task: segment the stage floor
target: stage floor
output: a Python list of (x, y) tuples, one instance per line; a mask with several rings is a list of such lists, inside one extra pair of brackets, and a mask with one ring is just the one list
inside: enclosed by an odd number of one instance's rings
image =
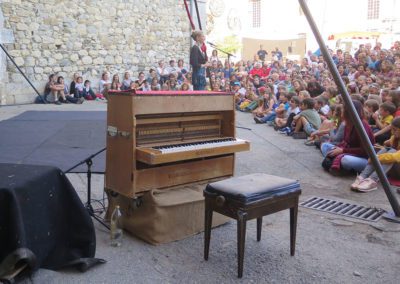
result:
[[(0, 121), (0, 143), (1, 147), (0, 156), (0, 163), (13, 163), (26, 164), (49, 165), (58, 167), (64, 171), (74, 166), (88, 157), (104, 148), (106, 144), (106, 111), (27, 111), (8, 120)], [(103, 152), (93, 159), (92, 171), (97, 172), (105, 172), (105, 152)], [(71, 171), (74, 172), (86, 172), (86, 165), (82, 165)]]

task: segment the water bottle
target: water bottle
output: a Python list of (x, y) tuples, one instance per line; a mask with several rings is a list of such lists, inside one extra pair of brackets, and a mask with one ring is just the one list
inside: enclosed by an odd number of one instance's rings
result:
[(119, 205), (117, 205), (114, 210), (111, 216), (110, 233), (111, 242), (111, 246), (117, 247), (121, 246), (122, 242), (123, 233), (122, 226), (122, 216)]

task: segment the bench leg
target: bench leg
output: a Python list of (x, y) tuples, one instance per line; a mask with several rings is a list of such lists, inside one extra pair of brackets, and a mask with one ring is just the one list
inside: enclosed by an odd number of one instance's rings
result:
[(260, 218), (257, 218), (257, 241), (259, 242), (261, 240), (261, 236), (262, 222), (262, 217), (258, 217)]
[(298, 207), (298, 203), (296, 203), (296, 204), (294, 207), (290, 208), (290, 250), (291, 256), (294, 256), (295, 254), (296, 236), (297, 223)]
[(211, 235), (212, 219), (213, 215), (213, 211), (208, 204), (207, 199), (205, 202), (205, 219), (204, 244), (204, 259), (208, 261), (209, 251), (210, 239)]
[(238, 245), (237, 243), (238, 249), (238, 277), (242, 279), (243, 272), (244, 252), (245, 246), (246, 226), (246, 215), (248, 215), (244, 212), (240, 211), (238, 212), (237, 227), (237, 239)]

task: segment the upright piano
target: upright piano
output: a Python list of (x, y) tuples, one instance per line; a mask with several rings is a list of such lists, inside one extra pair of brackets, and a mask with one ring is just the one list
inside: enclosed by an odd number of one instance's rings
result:
[(160, 189), (195, 182), (232, 176), (234, 172), (235, 152), (245, 151), (249, 150), (249, 142), (235, 137), (235, 111), (233, 94), (221, 92), (193, 91), (167, 91), (145, 92), (133, 91), (109, 91), (107, 118), (107, 147), (105, 184), (107, 189), (132, 198), (143, 192), (154, 189)]

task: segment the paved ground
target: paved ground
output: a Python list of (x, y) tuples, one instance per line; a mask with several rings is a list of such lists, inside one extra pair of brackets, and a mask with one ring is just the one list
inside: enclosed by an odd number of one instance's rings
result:
[[(182, 240), (161, 246), (152, 246), (126, 234), (124, 240), (123, 246), (119, 248), (110, 247), (106, 230), (96, 222), (97, 244), (97, 257), (105, 258), (108, 262), (83, 274), (75, 271), (65, 271), (57, 272), (41, 270), (23, 283), (240, 283), (397, 283), (400, 278), (400, 225), (381, 220), (376, 223), (369, 223), (311, 210), (300, 207), (296, 256), (292, 258), (289, 253), (289, 237), (288, 212), (283, 212), (264, 218), (262, 242), (256, 243), (255, 222), (250, 222), (247, 232), (244, 275), (243, 281), (236, 278), (236, 224), (232, 222), (213, 230), (209, 261), (205, 262), (202, 257), (203, 249), (203, 233)], [(334, 177), (324, 172), (320, 165), (322, 159), (318, 150), (303, 145), (303, 140), (294, 140), (276, 133), (271, 127), (254, 124), (249, 114), (237, 113), (237, 125), (251, 128), (251, 130), (237, 128), (237, 137), (251, 140), (251, 152), (237, 154), (236, 175), (242, 175), (254, 172), (261, 172), (289, 177), (300, 180), (303, 190), (301, 201), (315, 195), (342, 199), (386, 209), (391, 209), (382, 190), (364, 194), (359, 194), (349, 191), (349, 185), (354, 177)], [(81, 105), (35, 105), (0, 107), (0, 121), (29, 110), (80, 110), (85, 111), (106, 109), (106, 104), (99, 102), (92, 102)], [(69, 177), (84, 201), (86, 192), (85, 175), (74, 174)], [(103, 176), (94, 176), (95, 199), (102, 196)]]

